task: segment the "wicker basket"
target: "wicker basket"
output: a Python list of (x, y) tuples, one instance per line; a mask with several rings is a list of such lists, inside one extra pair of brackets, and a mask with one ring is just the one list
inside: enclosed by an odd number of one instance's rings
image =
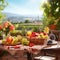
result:
[(37, 45), (43, 45), (45, 43), (46, 39), (41, 38), (37, 38), (33, 37), (34, 38), (27, 38), (29, 39), (31, 43), (33, 43)]

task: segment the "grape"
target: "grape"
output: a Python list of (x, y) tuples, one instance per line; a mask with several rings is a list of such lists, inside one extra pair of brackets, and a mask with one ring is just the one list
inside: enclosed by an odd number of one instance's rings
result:
[(23, 46), (24, 45), (28, 45), (29, 44), (29, 40), (28, 42), (27, 38), (23, 38), (22, 41)]

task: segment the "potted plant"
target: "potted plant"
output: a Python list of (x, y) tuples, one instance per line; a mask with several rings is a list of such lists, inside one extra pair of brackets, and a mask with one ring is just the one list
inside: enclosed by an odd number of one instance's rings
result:
[(55, 30), (56, 28), (56, 26), (57, 20), (52, 20), (50, 21), (48, 27), (49, 25), (50, 30)]
[(57, 21), (57, 25), (56, 23), (57, 27), (57, 28), (55, 29), (60, 30), (60, 16)]

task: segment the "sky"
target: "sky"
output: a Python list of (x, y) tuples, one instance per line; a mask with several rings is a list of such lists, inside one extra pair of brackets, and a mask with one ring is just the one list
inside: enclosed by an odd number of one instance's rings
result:
[(41, 16), (43, 13), (42, 9), (41, 11), (40, 9), (40, 5), (41, 7), (42, 0), (7, 0), (8, 4), (8, 6), (2, 11), (15, 14), (24, 15), (28, 15), (37, 16)]

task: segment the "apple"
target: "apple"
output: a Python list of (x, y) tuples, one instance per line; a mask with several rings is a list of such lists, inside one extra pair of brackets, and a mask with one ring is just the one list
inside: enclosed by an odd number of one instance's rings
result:
[(27, 31), (27, 36), (31, 36), (32, 32), (33, 31)]
[(36, 32), (32, 32), (32, 36), (35, 37), (36, 36)]
[(36, 32), (32, 32), (31, 36), (30, 37), (30, 38), (35, 37), (39, 36), (38, 35), (38, 33)]

